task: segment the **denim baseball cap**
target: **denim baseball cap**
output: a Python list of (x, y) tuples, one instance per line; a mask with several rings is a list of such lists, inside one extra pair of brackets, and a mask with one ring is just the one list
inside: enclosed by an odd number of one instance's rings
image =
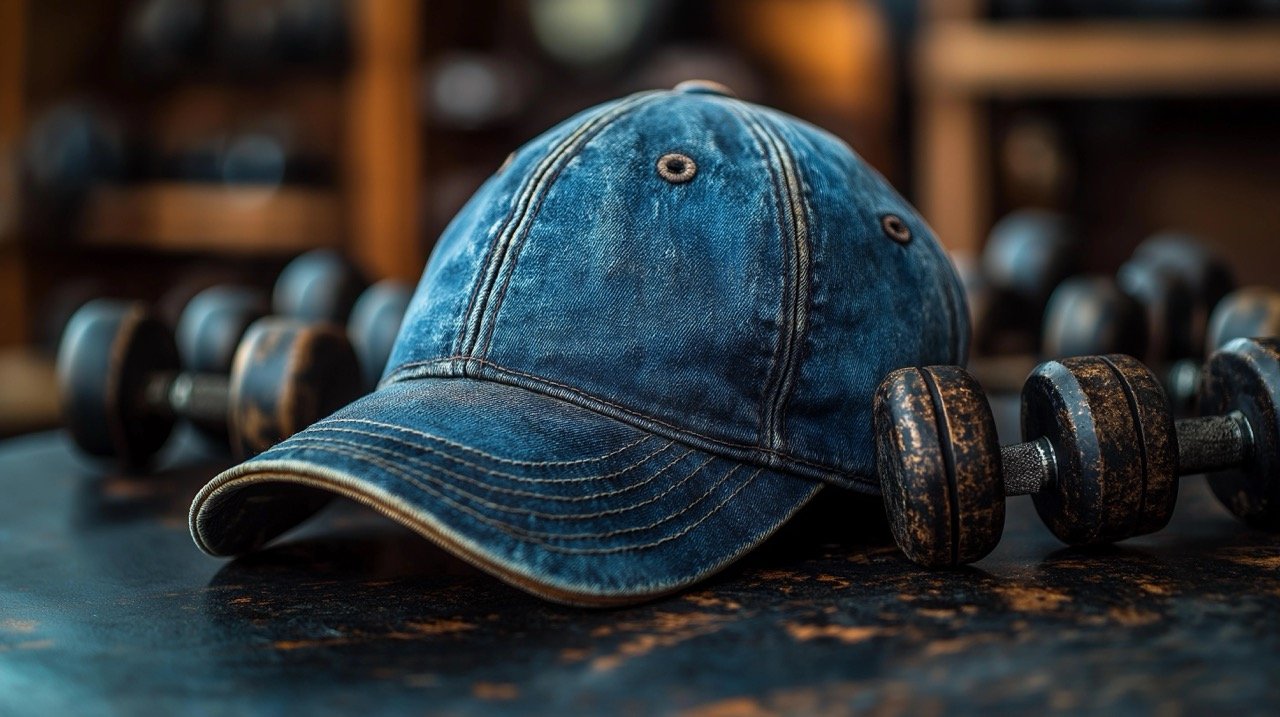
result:
[(482, 186), (440, 237), (409, 308), (378, 390), (213, 480), (195, 497), (190, 516), (193, 539), (208, 554), (235, 555), (252, 550), (306, 519), (335, 494), (366, 504), (506, 582), (548, 599), (577, 605), (622, 605), (681, 589), (721, 569), (767, 538), (828, 484), (875, 494), (871, 401), (881, 377), (901, 366), (963, 362), (969, 333), (962, 289), (946, 254), (913, 208), (839, 138), (793, 117), (736, 99), (724, 87), (695, 80), (665, 91), (639, 93), (583, 111), (523, 146)]

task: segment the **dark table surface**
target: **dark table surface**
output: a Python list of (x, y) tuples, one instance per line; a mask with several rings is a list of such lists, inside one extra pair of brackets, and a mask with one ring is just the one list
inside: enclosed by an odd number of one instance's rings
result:
[(876, 504), (862, 501), (808, 517), (815, 530), (798, 526), (710, 582), (682, 595), (626, 610), (586, 611), (542, 603), (444, 556), (424, 541), (363, 508), (338, 504), (321, 519), (263, 552), (230, 563), (206, 557), (192, 545), (185, 520), (190, 497), (223, 464), (187, 456), (148, 476), (120, 474), (78, 458), (61, 435), (50, 432), (0, 443), (0, 714), (372, 714), (379, 713), (760, 715), (791, 712), (839, 714), (851, 711), (912, 715), (963, 712), (1269, 713), (1280, 708), (1280, 539), (1240, 526), (1216, 503), (1200, 479), (1185, 480), (1174, 523), (1161, 533), (1102, 550), (1066, 550), (1039, 523), (1028, 498), (1013, 499), (1003, 542), (992, 556), (970, 569), (934, 573), (913, 567), (892, 547)]

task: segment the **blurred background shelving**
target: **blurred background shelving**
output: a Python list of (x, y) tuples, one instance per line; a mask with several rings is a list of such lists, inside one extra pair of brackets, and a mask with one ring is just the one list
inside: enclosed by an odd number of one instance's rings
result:
[(918, 205), (950, 250), (977, 253), (996, 218), (1019, 206), (1055, 209), (1077, 221), (1084, 244), (1082, 269), (1106, 271), (1154, 231), (1172, 227), (1198, 234), (1221, 250), (1245, 283), (1274, 283), (1280, 206), (1280, 3), (1268, 0), (143, 0), (0, 0), (0, 346), (51, 349), (70, 310), (92, 296), (109, 295), (177, 303), (214, 280), (268, 285), (288, 258), (313, 247), (344, 250), (371, 278), (417, 278), (436, 238), (472, 192), (519, 145), (580, 108), (629, 92), (701, 77), (726, 83), (745, 99), (778, 106), (842, 136)]

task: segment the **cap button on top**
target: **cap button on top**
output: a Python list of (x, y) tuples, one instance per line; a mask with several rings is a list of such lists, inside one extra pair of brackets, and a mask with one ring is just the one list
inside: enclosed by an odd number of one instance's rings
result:
[(721, 83), (710, 80), (698, 79), (693, 79), (680, 82), (672, 89), (676, 92), (695, 94), (710, 94), (728, 97), (736, 97), (735, 93), (727, 86)]

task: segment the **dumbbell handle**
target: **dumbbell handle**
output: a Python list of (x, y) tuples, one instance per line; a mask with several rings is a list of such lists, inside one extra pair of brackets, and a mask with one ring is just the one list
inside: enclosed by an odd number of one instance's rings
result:
[(144, 397), (146, 408), (161, 415), (185, 418), (198, 423), (215, 425), (226, 425), (230, 394), (228, 377), (220, 375), (185, 372), (162, 372), (153, 375), (147, 382)]
[(1242, 466), (1248, 459), (1254, 442), (1251, 427), (1243, 415), (1237, 411), (1223, 415), (1198, 417), (1179, 420), (1175, 423), (1179, 454), (1179, 475), (1187, 475), (1217, 471)]
[(1056, 478), (1057, 466), (1054, 450), (1048, 439), (1043, 437), (1034, 441), (1005, 446), (1001, 447), (1005, 494), (1009, 496), (1034, 494), (1043, 490), (1053, 483)]
[[(1253, 441), (1249, 423), (1239, 411), (1224, 415), (1197, 417), (1178, 420), (1175, 424), (1178, 445), (1179, 475), (1190, 475), (1223, 470), (1240, 466), (1248, 459)], [(1047, 438), (1043, 437), (1033, 441), (1001, 447), (1005, 494), (1009, 496), (1035, 494), (1047, 488), (1056, 480), (1057, 464), (1053, 447)]]

